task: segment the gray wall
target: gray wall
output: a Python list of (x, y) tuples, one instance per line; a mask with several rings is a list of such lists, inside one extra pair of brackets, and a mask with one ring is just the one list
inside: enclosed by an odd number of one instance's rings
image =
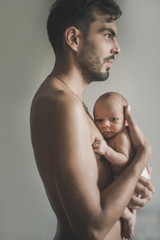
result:
[[(52, 2), (51, 0), (46, 1), (38, 0), (0, 0), (0, 114), (1, 118), (0, 123), (0, 129), (1, 133), (0, 146), (1, 157), (0, 164), (0, 240), (6, 240), (10, 239), (15, 240), (52, 240), (56, 226), (56, 221), (45, 194), (42, 183), (39, 177), (35, 163), (31, 146), (29, 124), (29, 114), (31, 101), (34, 94), (40, 84), (51, 70), (54, 62), (54, 57), (49, 43), (47, 39), (45, 26), (49, 8)], [(160, 222), (160, 203), (159, 199), (160, 193), (159, 185), (160, 179), (159, 170), (160, 164), (159, 157), (160, 107), (158, 94), (160, 85), (159, 80), (160, 72), (159, 61), (160, 49), (159, 45), (160, 39), (160, 22), (159, 18), (160, 0), (120, 0), (119, 3), (123, 11), (123, 15), (117, 22), (119, 34), (118, 39), (122, 52), (117, 58), (110, 72), (110, 77), (108, 81), (103, 83), (94, 83), (87, 87), (84, 94), (84, 99), (91, 112), (94, 103), (98, 96), (107, 91), (118, 91), (126, 97), (131, 105), (135, 118), (151, 142), (153, 149), (153, 154), (150, 163), (153, 169), (152, 180), (156, 188), (156, 192), (151, 201), (144, 209), (139, 211), (135, 239), (140, 240), (158, 240), (160, 232), (158, 226)]]

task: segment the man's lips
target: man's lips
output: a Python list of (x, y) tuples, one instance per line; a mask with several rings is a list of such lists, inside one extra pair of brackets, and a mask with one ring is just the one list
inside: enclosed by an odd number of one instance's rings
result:
[(107, 63), (107, 66), (108, 64), (110, 68), (114, 60), (114, 56), (109, 56), (111, 57), (107, 57), (103, 60)]
[(111, 67), (114, 60), (109, 60), (105, 62), (108, 63), (106, 64), (110, 66), (108, 67)]

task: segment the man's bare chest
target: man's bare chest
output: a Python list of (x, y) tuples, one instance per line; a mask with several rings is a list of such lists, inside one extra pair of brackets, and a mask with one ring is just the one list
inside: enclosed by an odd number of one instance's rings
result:
[[(97, 163), (98, 177), (98, 184), (100, 191), (103, 191), (112, 181), (112, 173), (110, 165), (108, 161), (102, 156), (98, 154), (95, 154)], [(97, 128), (92, 120), (93, 119), (88, 119), (88, 123), (90, 128), (90, 137), (91, 145), (92, 145), (96, 138), (100, 139), (104, 138), (103, 137)]]

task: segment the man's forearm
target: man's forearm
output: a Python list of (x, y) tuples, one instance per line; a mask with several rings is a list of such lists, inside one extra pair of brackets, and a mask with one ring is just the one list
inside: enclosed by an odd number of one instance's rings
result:
[(143, 151), (139, 151), (135, 156), (132, 162), (114, 182), (107, 188), (101, 193), (102, 213), (103, 218), (101, 218), (101, 224), (102, 222), (104, 223), (100, 226), (104, 229), (102, 230), (101, 228), (101, 234), (104, 230), (104, 234), (106, 234), (104, 226), (108, 226), (108, 230), (112, 227), (117, 220), (121, 217), (122, 213), (129, 202), (131, 198), (138, 180), (144, 167), (149, 159), (150, 158), (150, 154), (144, 149)]

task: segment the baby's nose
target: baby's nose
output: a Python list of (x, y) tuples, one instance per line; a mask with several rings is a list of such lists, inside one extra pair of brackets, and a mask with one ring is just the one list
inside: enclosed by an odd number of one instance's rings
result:
[(103, 127), (110, 127), (110, 122), (109, 121), (105, 121), (103, 125)]

